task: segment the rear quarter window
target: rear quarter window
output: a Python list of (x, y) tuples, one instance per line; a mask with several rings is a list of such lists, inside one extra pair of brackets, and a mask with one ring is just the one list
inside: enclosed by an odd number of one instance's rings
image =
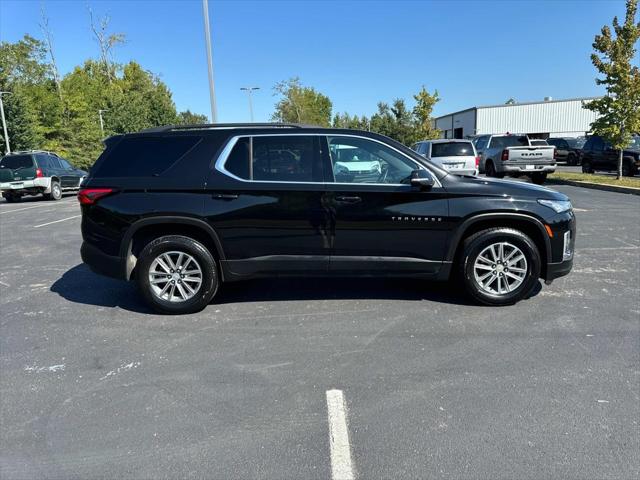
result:
[(139, 177), (158, 176), (165, 172), (186, 154), (190, 150), (201, 141), (201, 137), (191, 136), (172, 136), (168, 137), (145, 137), (125, 138), (115, 145), (93, 174), (94, 177)]
[(31, 155), (12, 155), (3, 157), (0, 161), (0, 168), (7, 168), (12, 169), (33, 167), (34, 163)]

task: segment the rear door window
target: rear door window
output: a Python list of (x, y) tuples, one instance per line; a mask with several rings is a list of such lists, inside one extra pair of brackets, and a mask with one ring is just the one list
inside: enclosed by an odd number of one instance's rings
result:
[(432, 143), (431, 156), (433, 158), (438, 157), (461, 156), (476, 156), (471, 142), (453, 142), (449, 143)]
[(157, 176), (162, 174), (172, 166), (200, 141), (201, 137), (189, 136), (169, 136), (165, 137), (144, 137), (124, 138), (119, 142), (97, 168), (93, 176), (98, 177), (136, 177)]
[(233, 175), (244, 180), (284, 182), (321, 182), (323, 177), (322, 172), (322, 165), (319, 152), (319, 136), (298, 136), (274, 135), (239, 138), (224, 164), (224, 169)]
[(12, 155), (3, 157), (0, 161), (0, 167), (3, 168), (15, 169), (20, 168), (28, 168), (33, 167), (33, 160), (31, 155)]

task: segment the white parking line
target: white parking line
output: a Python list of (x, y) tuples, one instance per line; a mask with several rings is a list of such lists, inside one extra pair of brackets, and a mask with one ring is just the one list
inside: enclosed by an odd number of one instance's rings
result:
[(330, 440), (330, 451), (332, 474), (332, 480), (354, 480), (354, 475), (346, 414), (346, 407), (342, 390), (333, 389), (326, 392), (328, 413)]
[(76, 215), (74, 216), (73, 216), (58, 220), (34, 226), (34, 228), (38, 228), (49, 225), (62, 222), (67, 220), (74, 219), (82, 216), (80, 215)]
[[(45, 203), (47, 204), (40, 204), (22, 208), (0, 212), (0, 215), (10, 213), (18, 212), (31, 209), (38, 208), (46, 207), (50, 207), (54, 206), (54, 205), (50, 203)], [(74, 204), (77, 202), (69, 200), (67, 201), (61, 201), (57, 204)]]

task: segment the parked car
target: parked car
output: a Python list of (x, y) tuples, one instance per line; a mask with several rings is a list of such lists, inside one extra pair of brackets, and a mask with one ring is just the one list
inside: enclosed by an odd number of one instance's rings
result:
[(502, 178), (506, 175), (511, 176), (528, 176), (534, 184), (543, 184), (548, 174), (554, 172), (556, 168), (555, 155), (555, 147), (546, 145), (533, 146), (526, 135), (512, 134), (502, 134), (500, 135), (481, 135), (475, 138), (475, 146), (480, 157), (479, 168), (480, 172), (490, 177)]
[[(617, 171), (620, 150), (614, 148), (600, 136), (593, 135), (588, 137), (582, 151), (582, 171), (585, 173), (593, 173), (598, 170), (607, 171)], [(624, 176), (635, 176), (640, 170), (640, 135), (634, 135), (629, 146), (623, 150), (623, 159), (622, 172)]]
[[(369, 276), (443, 280), (455, 277), (477, 301), (491, 305), (511, 304), (529, 295), (540, 277), (548, 282), (569, 273), (572, 267), (575, 236), (575, 219), (569, 199), (564, 194), (526, 183), (453, 175), (398, 142), (371, 132), (280, 124), (220, 124), (209, 126), (170, 126), (110, 138), (78, 194), (82, 212), (82, 259), (96, 272), (126, 280), (135, 279), (145, 300), (155, 310), (167, 313), (193, 312), (204, 308), (216, 294), (221, 283), (259, 277), (298, 276), (305, 281), (314, 276)], [(360, 176), (339, 166), (342, 160), (335, 152), (352, 149), (359, 158), (380, 164), (378, 176)]]
[(87, 175), (86, 171), (74, 168), (69, 162), (53, 153), (44, 151), (35, 150), (14, 152), (5, 156), (0, 159), (0, 191), (7, 202), (16, 202), (26, 195), (43, 195), (45, 199), (54, 200), (60, 200), (64, 191), (77, 191), (82, 181)]
[(580, 161), (582, 150), (586, 140), (584, 137), (559, 137), (555, 138), (551, 138), (547, 139), (547, 143), (556, 147), (556, 161), (566, 161), (568, 165), (578, 165)]
[(477, 175), (479, 159), (474, 146), (470, 140), (454, 139), (438, 139), (418, 142), (411, 148), (418, 153), (451, 173), (462, 175)]

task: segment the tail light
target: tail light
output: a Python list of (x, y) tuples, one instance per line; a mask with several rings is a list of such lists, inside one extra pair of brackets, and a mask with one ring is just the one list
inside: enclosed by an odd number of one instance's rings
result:
[(115, 190), (110, 188), (87, 188), (85, 189), (81, 189), (78, 193), (78, 200), (80, 204), (85, 205), (92, 205), (96, 203), (99, 199), (109, 195), (115, 192)]
[(480, 158), (481, 157), (477, 156), (475, 158), (475, 165), (476, 169), (479, 168), (480, 162)]
[(506, 149), (505, 148), (502, 152), (501, 159), (503, 161), (507, 161), (509, 158), (509, 151)]
[(558, 155), (557, 150), (558, 149), (554, 148), (553, 155), (553, 159), (556, 160)]
[(36, 178), (40, 178), (43, 177), (43, 173), (41, 168), (36, 168), (36, 170), (35, 174)]

